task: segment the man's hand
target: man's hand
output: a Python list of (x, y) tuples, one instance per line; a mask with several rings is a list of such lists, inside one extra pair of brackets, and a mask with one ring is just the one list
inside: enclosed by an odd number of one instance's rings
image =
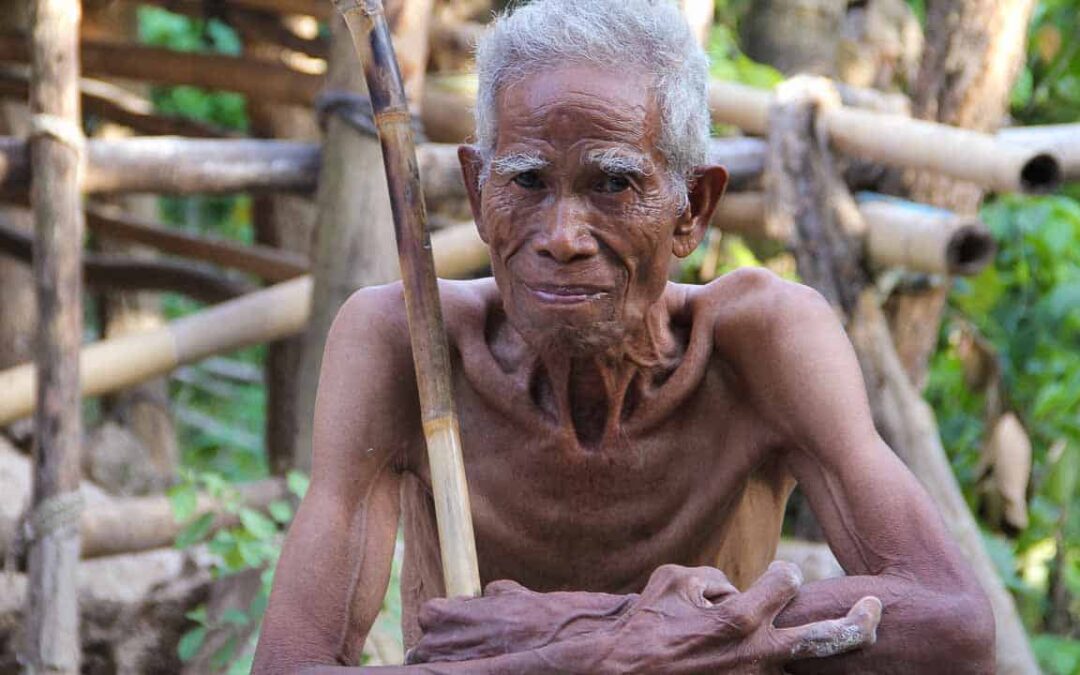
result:
[(796, 660), (831, 656), (874, 644), (882, 607), (878, 598), (866, 597), (858, 601), (844, 617), (783, 629), (773, 627), (774, 617), (798, 594), (803, 578), (797, 566), (784, 562), (774, 562), (750, 588), (740, 594), (721, 571), (710, 567), (688, 568), (672, 565), (661, 566), (653, 574), (640, 598), (609, 631), (608, 649), (602, 668), (613, 672), (672, 673), (724, 672), (729, 673), (781, 673), (783, 665)]
[(406, 655), (406, 664), (472, 660), (532, 650), (612, 626), (639, 596), (583, 592), (537, 593), (509, 580), (501, 580), (488, 584), (482, 597), (470, 599), (434, 599), (424, 604), (417, 618), (424, 636)]
[(419, 618), (425, 636), (407, 656), (407, 664), (469, 660), (523, 652), (574, 639), (589, 644), (589, 656), (598, 660), (585, 669), (601, 672), (695, 673), (700, 672), (775, 673), (789, 661), (836, 655), (874, 643), (882, 604), (874, 597), (863, 598), (842, 618), (782, 629), (773, 627), (773, 619), (798, 593), (802, 579), (797, 566), (778, 561), (745, 593), (740, 593), (718, 569), (707, 567), (687, 568), (669, 564), (655, 570), (641, 596), (579, 592), (535, 593), (509, 580), (490, 583), (481, 599), (436, 599), (425, 604)]

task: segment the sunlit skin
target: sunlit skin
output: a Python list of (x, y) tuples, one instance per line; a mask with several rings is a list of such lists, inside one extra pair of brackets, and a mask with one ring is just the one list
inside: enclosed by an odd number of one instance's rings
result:
[[(670, 255), (687, 256), (699, 244), (727, 180), (722, 167), (701, 167), (694, 172), (686, 210), (657, 144), (661, 119), (647, 79), (629, 70), (565, 64), (525, 78), (499, 92), (497, 143), (486, 180), (479, 151), (463, 146), (460, 156), (477, 227), (490, 248), (495, 279), (441, 284), (482, 581), (489, 584), (482, 598), (442, 600), (442, 581), (431, 491), (399, 284), (360, 291), (342, 309), (328, 339), (316, 411), (312, 483), (286, 541), (256, 656), (255, 673), (352, 671), (385, 592), (399, 523), (406, 543), (401, 591), (408, 665), (383, 669), (444, 673), (520, 672), (981, 673), (993, 671), (993, 619), (984, 596), (919, 484), (876, 434), (855, 355), (832, 310), (816, 292), (759, 270), (739, 271), (697, 288), (667, 282)], [(848, 577), (803, 584), (794, 566), (769, 563), (775, 551), (786, 498), (797, 480)]]

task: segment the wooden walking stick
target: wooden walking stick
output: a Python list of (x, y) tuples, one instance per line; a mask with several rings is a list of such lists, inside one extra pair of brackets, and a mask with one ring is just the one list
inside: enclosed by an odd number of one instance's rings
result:
[(381, 0), (333, 0), (348, 27), (363, 66), (387, 175), (424, 431), (427, 444), (446, 591), (449, 596), (479, 596), (480, 583), (458, 425), (452, 399), (449, 357), (415, 151), (410, 115)]

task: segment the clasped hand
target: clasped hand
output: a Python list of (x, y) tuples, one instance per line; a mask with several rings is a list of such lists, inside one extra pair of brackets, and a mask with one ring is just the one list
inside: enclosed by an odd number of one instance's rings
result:
[(640, 596), (582, 592), (536, 593), (508, 580), (490, 583), (482, 597), (473, 599), (436, 599), (424, 604), (418, 618), (424, 637), (407, 656), (407, 663), (472, 660), (560, 646), (559, 657), (545, 657), (545, 661), (554, 663), (572, 653), (567, 669), (581, 672), (658, 673), (728, 672), (733, 673), (781, 673), (784, 664), (797, 660), (831, 656), (874, 644), (882, 603), (872, 596), (859, 600), (845, 616), (788, 628), (776, 628), (772, 621), (798, 593), (803, 578), (795, 565), (776, 561), (746, 592), (739, 592), (718, 569), (708, 567), (688, 568), (669, 564), (656, 569)]

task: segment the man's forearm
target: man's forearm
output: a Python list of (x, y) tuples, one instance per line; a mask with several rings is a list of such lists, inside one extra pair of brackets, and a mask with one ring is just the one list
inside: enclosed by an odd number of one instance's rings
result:
[(403, 665), (349, 667), (316, 665), (298, 671), (304, 675), (387, 675), (483, 675), (569, 673), (602, 673), (602, 645), (593, 643), (591, 636), (581, 636), (535, 649), (474, 660)]
[(829, 658), (793, 662), (786, 668), (789, 673), (843, 673), (864, 672), (887, 673), (993, 673), (994, 633), (993, 617), (988, 603), (979, 589), (929, 589), (906, 579), (888, 576), (852, 576), (809, 583), (803, 586), (798, 595), (775, 620), (776, 627), (788, 627), (842, 617), (861, 597), (874, 596), (881, 600), (883, 608), (876, 644), (872, 647)]

